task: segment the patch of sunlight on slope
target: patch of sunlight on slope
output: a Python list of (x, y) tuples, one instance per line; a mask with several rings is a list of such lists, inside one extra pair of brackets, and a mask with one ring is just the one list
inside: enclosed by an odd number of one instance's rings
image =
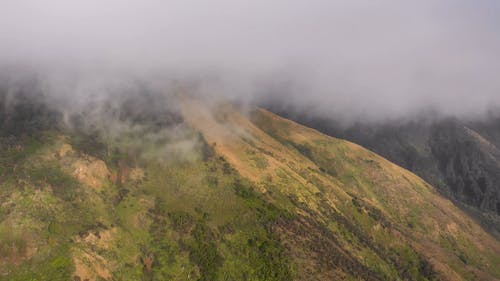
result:
[[(397, 266), (398, 260), (403, 258), (400, 249), (409, 245), (425, 258), (444, 279), (451, 280), (485, 279), (490, 280), (500, 277), (500, 269), (496, 268), (500, 260), (500, 244), (483, 230), (472, 220), (449, 201), (439, 196), (431, 186), (410, 172), (355, 144), (327, 136), (261, 109), (255, 110), (250, 119), (228, 104), (209, 107), (197, 100), (183, 100), (183, 114), (188, 124), (200, 131), (218, 154), (223, 156), (242, 176), (254, 182), (262, 193), (269, 194), (278, 202), (281, 195), (295, 203), (297, 213), (312, 217), (321, 224), (328, 225), (329, 230), (340, 242), (345, 250), (356, 256), (363, 264), (389, 275), (390, 269), (376, 267), (384, 259), (389, 259)], [(343, 227), (353, 225), (347, 233)], [(392, 252), (397, 252), (395, 257), (390, 256)]]
[[(334, 176), (344, 180), (344, 188), (381, 208), (400, 229), (411, 237), (416, 248), (429, 258), (437, 267), (445, 272), (451, 270), (466, 274), (468, 270), (477, 273), (479, 277), (488, 278), (479, 271), (493, 272), (498, 277), (499, 272), (495, 265), (498, 261), (500, 254), (500, 244), (471, 219), (448, 200), (438, 195), (434, 188), (412, 173), (363, 148), (356, 144), (326, 136), (314, 130), (277, 116), (267, 111), (260, 109), (253, 116), (254, 123), (268, 133), (278, 139), (284, 140), (294, 147), (309, 149), (308, 157), (326, 171), (334, 171)], [(469, 260), (466, 265), (455, 260), (457, 255), (462, 259), (466, 255)], [(448, 247), (443, 240), (452, 240), (453, 248)]]
[[(211, 109), (201, 102), (192, 100), (184, 103), (184, 115), (187, 122), (197, 129), (201, 131), (209, 143), (214, 146), (215, 151), (226, 158), (241, 175), (255, 182), (262, 191), (266, 192), (269, 186), (273, 186), (274, 181), (289, 181), (288, 185), (279, 187), (284, 194), (297, 196), (299, 201), (309, 204), (314, 207), (313, 197), (320, 192), (319, 187), (301, 175), (306, 170), (318, 170), (317, 165), (297, 152), (289, 149), (257, 127), (247, 118), (235, 111), (228, 105), (220, 105), (215, 109)], [(338, 192), (342, 193), (338, 182), (328, 180), (332, 188), (337, 188)], [(265, 165), (257, 165), (255, 159), (260, 159)]]

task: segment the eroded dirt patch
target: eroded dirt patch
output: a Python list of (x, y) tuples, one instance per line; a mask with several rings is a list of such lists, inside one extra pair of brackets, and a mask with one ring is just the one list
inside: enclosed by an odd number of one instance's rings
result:
[(72, 164), (73, 175), (82, 183), (97, 189), (101, 188), (109, 177), (110, 176), (110, 172), (105, 163), (101, 160), (91, 157), (87, 157), (87, 159), (79, 159)]
[(74, 275), (75, 279), (80, 278), (80, 280), (86, 280), (93, 281), (101, 279), (110, 280), (112, 276), (108, 269), (109, 265), (107, 261), (101, 256), (94, 253), (87, 253), (82, 251), (75, 254), (74, 258), (73, 258), (75, 266), (75, 271)]

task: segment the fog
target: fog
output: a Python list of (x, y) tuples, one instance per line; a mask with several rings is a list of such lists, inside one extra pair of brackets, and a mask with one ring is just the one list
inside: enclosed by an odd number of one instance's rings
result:
[(163, 85), (179, 84), (198, 85), (192, 88), (206, 96), (230, 98), (258, 104), (269, 103), (298, 107), (314, 114), (348, 120), (378, 120), (410, 116), (418, 112), (432, 110), (445, 114), (465, 116), (478, 115), (500, 106), (500, 2), (492, 0), (478, 1), (445, 0), (401, 1), (314, 1), (284, 0), (264, 1), (218, 0), (214, 1), (124, 0), (120, 1), (102, 0), (73, 1), (63, 0), (0, 0), (0, 65), (2, 75), (13, 81), (29, 72), (38, 78), (49, 96), (66, 97), (68, 108), (102, 99), (136, 81), (145, 81), (161, 92)]

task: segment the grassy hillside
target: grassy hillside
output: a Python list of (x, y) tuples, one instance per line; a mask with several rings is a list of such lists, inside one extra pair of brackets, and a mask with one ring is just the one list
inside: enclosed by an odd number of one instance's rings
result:
[[(459, 279), (458, 275), (467, 280), (481, 279), (485, 280), (498, 278), (498, 271), (495, 265), (499, 263), (498, 242), (487, 234), (474, 222), (450, 202), (440, 197), (434, 189), (418, 177), (357, 145), (325, 136), (313, 130), (295, 124), (264, 111), (258, 111), (254, 118), (256, 124), (271, 135), (297, 150), (316, 164), (319, 169), (340, 181), (339, 187), (351, 195), (351, 201), (355, 206), (360, 198), (369, 207), (361, 207), (371, 218), (380, 217), (389, 222), (389, 233), (379, 230), (376, 221), (361, 225), (366, 233), (370, 233), (373, 239), (384, 245), (384, 239), (397, 240), (401, 234), (404, 238), (402, 242), (410, 246), (431, 264), (432, 268), (444, 275), (440, 278)], [(357, 214), (349, 209), (349, 203), (341, 207), (347, 217)], [(484, 275), (476, 270), (492, 271), (493, 275)], [(359, 223), (363, 220), (355, 218)]]
[(492, 280), (500, 278), (500, 244), (452, 204), (438, 195), (433, 188), (411, 173), (352, 143), (328, 137), (262, 110), (255, 111), (249, 118), (225, 104), (214, 108), (187, 99), (183, 104), (183, 122), (176, 127), (176, 136), (152, 137), (154, 132), (128, 132), (112, 139), (89, 134), (51, 130), (0, 138), (0, 280), (403, 280)]
[(388, 120), (376, 123), (364, 122), (349, 124), (341, 124), (330, 118), (314, 118), (308, 112), (301, 114), (292, 110), (282, 110), (278, 108), (272, 108), (285, 116), (289, 116), (300, 123), (318, 130), (328, 135), (352, 141), (369, 149), (418, 175), (436, 188), (440, 193), (454, 202), (460, 207), (475, 218), (493, 235), (500, 240), (500, 149), (500, 117), (493, 115), (473, 121), (456, 118), (447, 118), (431, 115), (417, 116), (409, 120)]

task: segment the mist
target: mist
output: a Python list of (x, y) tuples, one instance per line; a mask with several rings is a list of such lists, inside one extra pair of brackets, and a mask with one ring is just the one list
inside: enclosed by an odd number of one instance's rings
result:
[(156, 92), (178, 92), (180, 87), (208, 97), (225, 98), (253, 104), (277, 104), (306, 110), (312, 114), (346, 120), (382, 120), (386, 118), (400, 118), (431, 110), (445, 115), (478, 116), (496, 109), (500, 104), (500, 4), (496, 1), (434, 1), (428, 0), (412, 2), (392, 1), (260, 1), (221, 0), (215, 1), (181, 1), (137, 0), (109, 1), (17, 0), (0, 3), (0, 71), (3, 81), (19, 80), (28, 75), (35, 76), (45, 95), (58, 101), (57, 105), (68, 111), (92, 107), (120, 92), (131, 92), (141, 96), (141, 91), (129, 91), (137, 83), (146, 84)]

